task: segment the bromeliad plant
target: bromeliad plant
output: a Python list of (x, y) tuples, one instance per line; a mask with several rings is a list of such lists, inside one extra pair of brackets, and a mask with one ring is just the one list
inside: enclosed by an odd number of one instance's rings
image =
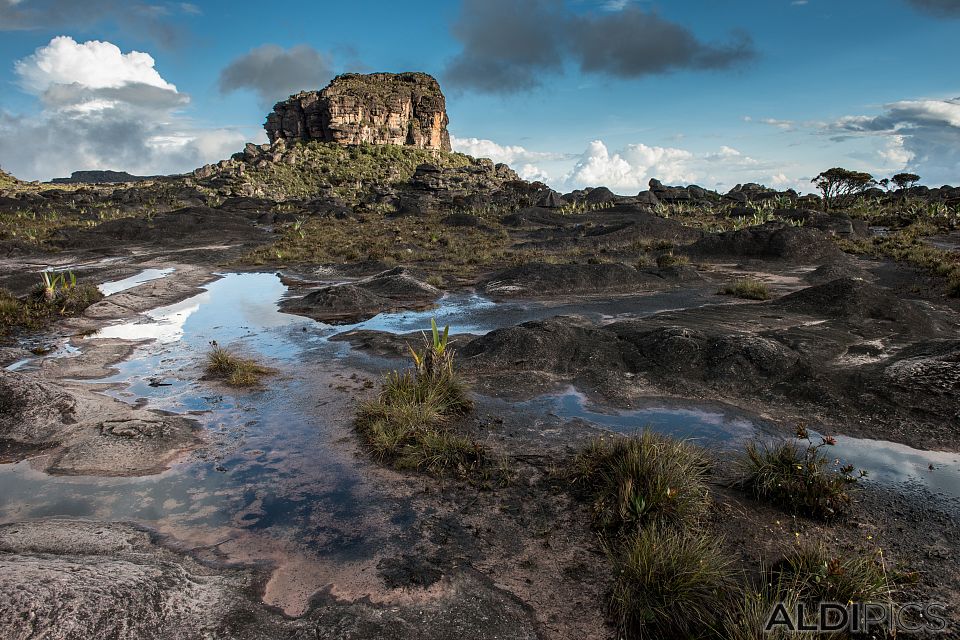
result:
[(39, 288), (45, 302), (53, 302), (60, 294), (68, 292), (77, 287), (77, 280), (75, 274), (71, 271), (64, 273), (63, 272), (43, 271), (41, 274), (41, 281)]
[(453, 375), (453, 363), (454, 351), (448, 348), (449, 342), (449, 325), (447, 325), (441, 333), (438, 328), (435, 319), (431, 319), (431, 335), (423, 334), (424, 347), (419, 351), (407, 344), (414, 363), (417, 376), (433, 380), (443, 376)]

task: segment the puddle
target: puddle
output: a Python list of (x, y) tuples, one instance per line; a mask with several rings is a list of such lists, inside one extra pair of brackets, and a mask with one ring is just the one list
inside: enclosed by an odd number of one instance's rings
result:
[[(632, 433), (647, 427), (675, 437), (691, 439), (704, 446), (724, 450), (742, 450), (744, 444), (754, 438), (771, 438), (780, 433), (771, 423), (733, 408), (707, 404), (699, 405), (658, 401), (642, 408), (626, 410), (605, 409), (594, 406), (581, 394), (571, 389), (561, 393), (548, 395), (521, 404), (528, 408), (551, 413), (567, 420), (581, 419), (608, 430), (621, 433)], [(850, 464), (869, 473), (867, 481), (893, 485), (904, 485), (923, 488), (932, 494), (952, 499), (960, 499), (960, 453), (917, 450), (905, 445), (886, 441), (836, 436), (836, 445), (823, 450), (825, 455), (829, 454), (837, 467)]]
[[(449, 294), (431, 311), (383, 314), (359, 324), (335, 327), (279, 311), (278, 303), (288, 292), (274, 273), (227, 274), (190, 299), (145, 313), (141, 320), (106, 327), (93, 337), (151, 341), (118, 366), (116, 375), (89, 384), (107, 383), (102, 391), (126, 402), (188, 415), (199, 422), (209, 443), (163, 473), (145, 478), (53, 477), (34, 470), (28, 461), (0, 466), (0, 522), (55, 516), (139, 522), (212, 559), (240, 562), (271, 562), (276, 570), (266, 590), (268, 602), (295, 616), (303, 612), (312, 594), (331, 585), (342, 592), (368, 589), (380, 554), (410, 548), (414, 517), (403, 480), (385, 480), (380, 469), (356, 453), (349, 426), (357, 397), (378, 379), (369, 359), (328, 338), (336, 333), (357, 329), (405, 332), (427, 329), (431, 317), (459, 332), (485, 333), (495, 328), (571, 312), (603, 323), (625, 314), (641, 315), (714, 302), (710, 293), (666, 292), (605, 300), (561, 303), (512, 301), (496, 304), (476, 294)], [(730, 447), (765, 431), (765, 425), (728, 408), (660, 403), (629, 411), (609, 411), (589, 405), (580, 394), (566, 393), (529, 402), (526, 409), (586, 420), (609, 430), (630, 431), (646, 425), (714, 447)], [(837, 454), (870, 471), (874, 481), (915, 482), (952, 496), (960, 494), (957, 455), (931, 454), (884, 443), (838, 438)], [(199, 380), (210, 340), (263, 361), (278, 370), (259, 390), (235, 392)], [(932, 461), (937, 470), (924, 471)]]
[(753, 421), (735, 409), (715, 404), (698, 404), (660, 400), (652, 401), (649, 405), (634, 409), (620, 410), (595, 406), (582, 394), (570, 387), (564, 392), (542, 396), (519, 405), (525, 409), (543, 413), (550, 413), (566, 420), (580, 419), (607, 430), (621, 433), (630, 434), (647, 427), (674, 437), (693, 440), (701, 446), (719, 449), (740, 449), (745, 443), (759, 435), (771, 435), (777, 432), (772, 427)]
[(172, 268), (159, 269), (151, 268), (146, 269), (139, 273), (120, 280), (106, 282), (98, 285), (98, 288), (104, 296), (109, 296), (132, 288), (147, 282), (163, 278), (173, 273), (176, 269)]

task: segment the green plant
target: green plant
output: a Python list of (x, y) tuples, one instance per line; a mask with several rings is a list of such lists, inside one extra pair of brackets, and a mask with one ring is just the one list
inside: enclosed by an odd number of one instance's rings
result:
[[(782, 603), (795, 627), (799, 626), (797, 618), (797, 606), (800, 601), (799, 588), (796, 579), (785, 575), (776, 575), (769, 571), (762, 569), (760, 584), (745, 585), (725, 608), (721, 637), (725, 640), (814, 640), (818, 637), (816, 633), (808, 631), (789, 631), (780, 626), (768, 632), (766, 626), (776, 606)], [(804, 619), (805, 624), (813, 622), (809, 619)]]
[(852, 553), (832, 554), (822, 542), (802, 542), (791, 549), (783, 560), (774, 567), (777, 572), (795, 584), (802, 600), (813, 602), (833, 602), (846, 603), (892, 601), (894, 589), (887, 575), (882, 552), (878, 550), (872, 554)]
[(853, 202), (857, 196), (876, 183), (872, 175), (865, 172), (858, 172), (836, 167), (820, 173), (810, 181), (821, 191), (825, 208), (828, 210), (832, 208), (840, 208)]
[(610, 614), (623, 637), (646, 639), (683, 639), (711, 637), (719, 628), (733, 583), (730, 568), (717, 539), (712, 536), (669, 528), (651, 526), (638, 531), (607, 551), (615, 577), (609, 600)]
[(710, 503), (705, 480), (708, 464), (705, 454), (693, 445), (661, 435), (647, 429), (632, 437), (607, 437), (595, 439), (573, 459), (571, 480), (587, 489), (593, 498), (594, 524), (607, 535), (615, 535), (651, 524), (693, 527), (705, 514)]
[(209, 376), (224, 380), (229, 386), (244, 387), (256, 385), (265, 376), (270, 374), (274, 371), (262, 366), (252, 360), (239, 357), (222, 347), (215, 341), (211, 341), (209, 350), (207, 354), (207, 362), (206, 371)]
[(359, 406), (355, 425), (367, 445), (378, 459), (389, 461), (397, 468), (426, 470), (438, 473), (451, 468), (465, 473), (481, 465), (485, 458), (484, 448), (465, 436), (455, 433), (451, 426), (451, 419), (468, 413), (473, 405), (465, 386), (454, 370), (454, 350), (450, 347), (448, 326), (441, 332), (433, 320), (431, 335), (423, 334), (423, 347), (419, 350), (408, 346), (413, 362), (412, 370), (387, 374), (377, 399)]
[[(737, 483), (741, 487), (751, 492), (757, 497), (809, 516), (826, 519), (842, 515), (850, 503), (849, 488), (856, 480), (853, 467), (848, 465), (836, 471), (830, 469), (830, 462), (821, 452), (822, 447), (834, 445), (834, 439), (829, 436), (822, 437), (820, 443), (813, 445), (805, 426), (800, 424), (797, 431), (798, 438), (807, 441), (806, 446), (788, 441), (779, 443), (749, 442), (745, 454), (739, 462), (741, 476)], [(861, 471), (860, 477), (866, 476), (866, 472)]]
[(689, 258), (686, 256), (673, 254), (671, 251), (660, 255), (657, 257), (656, 262), (658, 268), (668, 268), (670, 267), (686, 265), (690, 263)]
[(725, 295), (731, 295), (741, 298), (755, 300), (766, 300), (770, 298), (769, 290), (767, 286), (764, 282), (753, 279), (742, 279), (727, 285), (718, 290), (718, 294)]

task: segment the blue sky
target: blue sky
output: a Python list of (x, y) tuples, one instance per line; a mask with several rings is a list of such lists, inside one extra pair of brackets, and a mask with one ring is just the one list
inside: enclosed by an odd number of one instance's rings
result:
[[(144, 174), (183, 171), (229, 155), (247, 140), (263, 141), (261, 126), (269, 104), (295, 89), (320, 88), (337, 72), (422, 70), (437, 76), (445, 89), (455, 148), (507, 162), (528, 178), (538, 177), (561, 190), (604, 183), (622, 193), (639, 191), (650, 177), (723, 189), (745, 181), (804, 188), (818, 171), (837, 165), (883, 174), (913, 169), (929, 184), (960, 183), (960, 82), (954, 61), (960, 60), (960, 0), (791, 1), (467, 0), (460, 2), (310, 2), (269, 6), (264, 3), (89, 0), (0, 0), (0, 165), (27, 179), (46, 179), (78, 169), (109, 168)], [(131, 55), (133, 51), (149, 54), (154, 64)]]

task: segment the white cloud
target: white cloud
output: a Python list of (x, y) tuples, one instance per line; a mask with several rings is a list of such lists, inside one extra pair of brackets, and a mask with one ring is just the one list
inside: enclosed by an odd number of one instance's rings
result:
[(180, 112), (190, 99), (161, 76), (150, 54), (133, 51), (124, 53), (112, 43), (96, 41), (79, 43), (62, 35), (14, 65), (22, 89), (38, 98), (43, 108), (37, 113), (19, 115), (0, 111), (0, 156), (6, 169), (25, 179), (45, 179), (67, 175), (75, 170), (114, 169), (140, 174), (180, 173), (228, 156), (241, 147), (247, 136), (237, 129), (200, 127)]
[(843, 141), (852, 138), (879, 138), (883, 143), (876, 153), (885, 166), (900, 169), (906, 168), (918, 174), (929, 184), (960, 183), (960, 98), (948, 99), (933, 99), (903, 100), (885, 105), (882, 113), (876, 116), (858, 115), (846, 116), (821, 128), (821, 132), (831, 136), (834, 141)]
[(480, 158), (488, 158), (497, 163), (504, 163), (511, 165), (527, 162), (534, 162), (546, 160), (556, 160), (568, 157), (564, 154), (532, 151), (518, 145), (502, 145), (488, 139), (482, 139), (474, 137), (466, 138), (460, 138), (451, 134), (451, 145), (454, 151)]
[(912, 152), (906, 149), (904, 136), (895, 135), (890, 137), (885, 148), (880, 150), (878, 153), (882, 160), (894, 170), (905, 168), (915, 155)]
[(550, 180), (549, 174), (534, 164), (527, 163), (522, 166), (518, 173), (521, 178), (532, 182), (534, 181), (538, 181), (546, 183)]
[(40, 95), (54, 85), (66, 85), (75, 84), (92, 89), (118, 88), (128, 84), (142, 84), (156, 87), (177, 93), (176, 87), (163, 79), (154, 67), (155, 63), (153, 57), (146, 53), (135, 51), (123, 54), (117, 46), (109, 42), (89, 41), (81, 44), (68, 36), (60, 36), (52, 39), (48, 45), (39, 48), (31, 55), (15, 63), (14, 68), (23, 89), (30, 93)]
[(716, 152), (696, 153), (681, 148), (650, 146), (641, 143), (631, 144), (618, 151), (611, 153), (603, 141), (597, 139), (591, 143), (572, 168), (560, 181), (563, 188), (580, 188), (590, 186), (605, 186), (622, 193), (635, 192), (646, 189), (651, 178), (655, 178), (667, 184), (689, 184), (702, 180), (712, 187), (732, 186), (738, 182), (759, 181), (770, 178), (771, 167), (729, 146), (721, 146)]

